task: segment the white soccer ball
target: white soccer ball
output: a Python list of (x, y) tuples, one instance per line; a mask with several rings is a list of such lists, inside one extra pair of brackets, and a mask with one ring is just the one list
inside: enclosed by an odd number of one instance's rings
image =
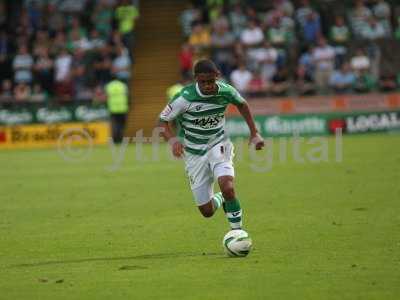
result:
[(228, 256), (235, 257), (244, 257), (248, 255), (251, 249), (252, 245), (252, 241), (247, 232), (243, 230), (231, 230), (224, 236), (223, 241), (223, 245), (225, 252)]

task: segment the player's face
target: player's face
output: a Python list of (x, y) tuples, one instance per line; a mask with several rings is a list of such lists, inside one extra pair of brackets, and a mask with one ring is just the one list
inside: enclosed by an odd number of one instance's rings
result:
[(218, 76), (218, 74), (212, 73), (199, 73), (201, 74), (197, 74), (195, 78), (201, 92), (206, 95), (212, 95), (217, 93), (218, 87), (216, 83), (216, 80)]

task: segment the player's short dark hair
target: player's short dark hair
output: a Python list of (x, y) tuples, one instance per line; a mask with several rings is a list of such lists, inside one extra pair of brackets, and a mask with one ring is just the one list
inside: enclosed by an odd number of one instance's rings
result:
[(196, 75), (202, 73), (213, 73), (218, 74), (219, 72), (218, 68), (217, 67), (214, 63), (214, 62), (208, 59), (201, 59), (195, 64), (194, 69), (194, 75)]

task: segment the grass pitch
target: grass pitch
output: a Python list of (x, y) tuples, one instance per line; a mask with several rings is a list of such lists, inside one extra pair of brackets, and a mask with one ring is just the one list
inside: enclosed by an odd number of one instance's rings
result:
[[(267, 172), (255, 172), (246, 150), (236, 164), (236, 189), (244, 210), (244, 225), (254, 241), (254, 251), (246, 258), (228, 258), (223, 254), (221, 240), (229, 228), (221, 210), (211, 219), (202, 218), (194, 205), (181, 162), (167, 160), (163, 154), (160, 162), (150, 161), (151, 149), (148, 145), (143, 153), (149, 160), (145, 162), (136, 160), (136, 148), (128, 147), (121, 165), (114, 165), (109, 147), (95, 148), (86, 159), (78, 163), (65, 161), (56, 150), (0, 151), (0, 299), (286, 299), (400, 299), (400, 135), (368, 135), (343, 138), (343, 162), (336, 162), (334, 139), (329, 140), (329, 162), (297, 163), (289, 153), (286, 159), (281, 159), (275, 150), (273, 167)], [(311, 152), (311, 148), (303, 147), (302, 153)], [(271, 149), (279, 149), (275, 142)], [(165, 154), (164, 145), (160, 151)]]

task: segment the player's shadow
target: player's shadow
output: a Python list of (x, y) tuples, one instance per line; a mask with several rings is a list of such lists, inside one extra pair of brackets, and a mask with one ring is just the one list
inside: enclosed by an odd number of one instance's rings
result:
[(223, 255), (220, 253), (170, 253), (148, 254), (134, 256), (108, 257), (85, 258), (79, 259), (61, 260), (45, 261), (33, 263), (29, 263), (19, 264), (10, 265), (9, 268), (23, 268), (53, 265), (58, 265), (80, 263), (96, 262), (117, 261), (135, 260), (172, 259), (176, 259), (188, 257), (210, 257)]

